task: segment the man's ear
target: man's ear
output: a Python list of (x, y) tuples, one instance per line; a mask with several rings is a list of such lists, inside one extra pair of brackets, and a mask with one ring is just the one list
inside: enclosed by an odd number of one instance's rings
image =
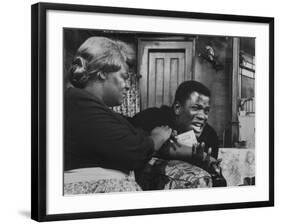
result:
[(173, 106), (173, 108), (175, 115), (180, 115), (181, 111), (182, 111), (182, 107), (180, 103), (181, 102), (175, 102)]

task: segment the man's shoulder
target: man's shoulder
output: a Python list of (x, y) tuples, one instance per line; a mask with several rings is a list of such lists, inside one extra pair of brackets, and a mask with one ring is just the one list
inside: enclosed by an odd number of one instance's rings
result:
[(207, 123), (205, 127), (204, 128), (204, 132), (206, 132), (206, 134), (213, 135), (217, 136), (217, 134), (215, 130), (211, 125)]
[(203, 141), (208, 144), (219, 144), (217, 143), (218, 141), (218, 137), (217, 133), (213, 127), (209, 124), (207, 123), (203, 130), (203, 131), (199, 138), (200, 141)]
[(138, 117), (143, 116), (154, 117), (155, 115), (156, 119), (158, 116), (158, 118), (167, 116), (171, 116), (172, 115), (171, 110), (171, 108), (167, 106), (163, 105), (165, 106), (161, 106), (160, 108), (156, 107), (148, 108), (136, 114), (134, 117)]
[(132, 122), (134, 126), (143, 128), (145, 130), (152, 130), (154, 127), (164, 125), (171, 125), (173, 117), (171, 108), (167, 106), (163, 106), (159, 108), (155, 107), (151, 108), (148, 108), (138, 113), (132, 118)]
[(212, 147), (212, 153), (211, 155), (215, 158), (217, 158), (218, 154), (219, 140), (218, 136), (215, 130), (211, 125), (207, 123), (201, 135), (198, 140), (200, 141), (198, 142), (204, 142), (206, 144), (206, 148)]

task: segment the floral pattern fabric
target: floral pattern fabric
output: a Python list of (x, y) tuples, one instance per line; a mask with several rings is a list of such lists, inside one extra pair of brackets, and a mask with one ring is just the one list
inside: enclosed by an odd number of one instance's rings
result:
[(175, 161), (168, 161), (165, 170), (166, 171), (165, 175), (169, 178), (169, 182), (165, 185), (164, 189), (174, 189), (193, 188), (197, 188), (212, 187), (212, 179), (209, 173), (202, 169), (186, 162), (177, 161), (173, 160)]
[(118, 192), (136, 191), (140, 191), (142, 190), (138, 184), (133, 180), (129, 178), (125, 178), (127, 179), (104, 179), (93, 181), (85, 181), (81, 182), (71, 183), (64, 184), (64, 195), (85, 194), (99, 193)]
[(140, 112), (140, 101), (139, 86), (139, 82), (137, 74), (131, 73), (128, 80), (128, 84), (130, 87), (130, 89), (126, 92), (126, 96), (124, 97), (123, 102), (120, 106), (113, 107), (112, 109), (116, 112), (128, 117), (133, 117), (136, 113)]
[(146, 165), (144, 170), (138, 174), (137, 183), (134, 178), (135, 177), (130, 176), (120, 179), (103, 179), (97, 180), (81, 181), (70, 183), (64, 183), (64, 195), (87, 194), (98, 193), (121, 192), (130, 192), (146, 190), (159, 190), (180, 189), (197, 188), (212, 187), (212, 179), (209, 173), (202, 169), (189, 163), (175, 160), (167, 160), (154, 158)]
[(212, 187), (212, 179), (210, 174), (204, 170), (198, 167), (187, 162), (180, 161), (176, 160), (168, 160), (153, 158), (153, 160), (148, 163), (142, 172), (139, 173), (137, 179), (139, 183), (143, 190), (150, 190), (173, 189), (201, 188), (208, 187)]

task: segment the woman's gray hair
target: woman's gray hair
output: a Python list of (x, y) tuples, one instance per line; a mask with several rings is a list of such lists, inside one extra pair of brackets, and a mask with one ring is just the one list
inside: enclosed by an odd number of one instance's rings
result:
[(75, 87), (80, 88), (84, 88), (90, 79), (91, 80), (96, 79), (99, 72), (104, 73), (118, 72), (123, 66), (127, 67), (129, 63), (133, 61), (135, 56), (135, 52), (130, 46), (125, 43), (121, 41), (117, 41), (104, 37), (90, 37), (80, 46), (73, 61), (69, 74), (69, 79), (71, 83)]

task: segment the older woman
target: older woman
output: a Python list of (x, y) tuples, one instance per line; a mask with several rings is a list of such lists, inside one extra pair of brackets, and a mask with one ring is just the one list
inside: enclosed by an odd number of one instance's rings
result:
[(73, 87), (66, 89), (64, 101), (65, 123), (64, 167), (65, 171), (64, 180), (64, 194), (71, 194), (119, 191), (128, 191), (141, 190), (135, 181), (131, 171), (142, 168), (146, 162), (150, 160), (153, 154), (159, 150), (163, 143), (169, 138), (172, 130), (168, 127), (157, 127), (152, 131), (150, 136), (147, 136), (142, 132), (136, 129), (120, 115), (109, 109), (109, 107), (120, 105), (127, 88), (128, 71), (127, 58), (127, 47), (124, 42), (116, 41), (103, 37), (91, 37), (84, 42), (78, 50), (69, 73), (69, 80)]

